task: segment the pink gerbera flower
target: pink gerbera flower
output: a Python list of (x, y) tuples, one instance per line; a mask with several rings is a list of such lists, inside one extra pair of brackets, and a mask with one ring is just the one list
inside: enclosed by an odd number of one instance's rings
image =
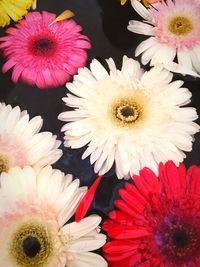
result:
[(110, 267), (187, 267), (200, 267), (200, 167), (194, 165), (187, 171), (182, 163), (177, 168), (173, 162), (167, 162), (164, 166), (162, 163), (159, 167), (159, 173), (158, 178), (148, 167), (141, 170), (139, 176), (134, 176), (135, 186), (126, 182), (125, 188), (119, 190), (120, 200), (116, 200), (115, 203), (119, 210), (114, 210), (109, 213), (109, 219), (104, 222), (103, 228), (113, 240), (107, 243), (104, 247), (104, 252)]
[[(161, 63), (170, 70), (179, 72), (185, 74), (197, 75), (200, 71), (200, 2), (196, 0), (168, 0), (153, 4), (149, 9), (145, 8), (142, 4), (137, 1), (132, 0), (132, 7), (143, 17), (144, 22), (132, 20), (129, 22), (128, 29), (131, 31), (136, 33), (150, 36), (151, 37), (144, 41), (136, 48), (135, 55), (137, 56), (143, 54), (141, 59), (143, 64), (150, 62), (151, 65), (155, 65)], [(177, 62), (175, 60), (177, 56)]]
[(90, 48), (90, 43), (88, 38), (80, 33), (81, 28), (74, 20), (64, 20), (51, 24), (57, 15), (47, 12), (32, 12), (27, 15), (24, 20), (20, 21), (16, 27), (7, 29), (7, 36), (0, 38), (1, 43), (0, 46), (3, 50), (4, 55), (8, 58), (7, 62), (3, 65), (3, 72), (5, 72), (12, 68), (13, 68), (12, 79), (15, 84), (19, 79), (31, 85), (35, 84), (38, 87), (42, 89), (52, 87), (56, 87), (62, 85), (70, 79), (71, 75), (75, 74), (78, 68), (84, 66), (87, 59), (86, 49)]

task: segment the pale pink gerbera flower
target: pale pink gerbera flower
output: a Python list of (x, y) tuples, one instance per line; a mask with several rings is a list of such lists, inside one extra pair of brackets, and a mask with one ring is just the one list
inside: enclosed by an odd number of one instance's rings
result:
[(72, 180), (72, 175), (65, 175), (58, 170), (54, 170), (49, 166), (47, 166), (36, 173), (32, 167), (25, 167), (22, 169), (18, 167), (12, 168), (8, 173), (1, 173), (0, 178), (1, 187), (0, 190), (0, 240), (1, 247), (0, 254), (0, 266), (9, 267), (94, 267), (106, 267), (107, 263), (102, 257), (94, 253), (90, 252), (99, 248), (105, 244), (106, 236), (100, 233), (99, 225), (102, 219), (97, 215), (92, 215), (85, 218), (78, 223), (73, 221), (69, 222), (87, 189), (86, 187), (79, 187), (79, 179)]
[(25, 165), (29, 165), (35, 168), (40, 168), (48, 164), (52, 164), (60, 158), (62, 154), (62, 150), (58, 149), (61, 143), (51, 132), (39, 132), (42, 126), (43, 122), (42, 118), (39, 115), (29, 120), (29, 116), (26, 111), (21, 111), (19, 107), (12, 108), (11, 106), (0, 103), (0, 172), (7, 172), (11, 167), (16, 166), (24, 167)]
[(27, 15), (24, 20), (20, 21), (15, 28), (8, 28), (6, 36), (0, 38), (1, 43), (0, 46), (4, 54), (8, 59), (2, 69), (4, 73), (13, 67), (12, 80), (16, 83), (19, 79), (31, 85), (35, 85), (41, 89), (60, 86), (70, 79), (71, 75), (75, 74), (78, 68), (84, 66), (87, 59), (86, 49), (90, 48), (90, 43), (88, 38), (80, 33), (82, 28), (73, 20), (64, 20), (51, 24), (54, 20), (56, 16), (55, 14), (46, 12), (32, 12)]
[[(151, 37), (144, 41), (136, 48), (135, 55), (137, 56), (142, 54), (142, 63), (146, 64), (150, 61), (150, 65), (155, 65), (158, 63), (163, 63), (165, 67), (170, 70), (179, 72), (185, 74), (197, 75), (200, 71), (200, 2), (196, 0), (168, 0), (153, 4), (149, 9), (145, 8), (142, 4), (137, 1), (132, 0), (132, 7), (146, 20), (143, 22), (133, 20), (129, 22), (128, 29), (133, 32), (140, 34), (151, 36)], [(177, 64), (174, 60), (177, 55)]]

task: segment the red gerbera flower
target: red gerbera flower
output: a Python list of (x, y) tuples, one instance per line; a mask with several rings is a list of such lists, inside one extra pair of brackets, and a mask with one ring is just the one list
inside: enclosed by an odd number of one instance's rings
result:
[(119, 190), (119, 194), (122, 199), (114, 202), (119, 210), (114, 210), (109, 213), (109, 219), (104, 222), (103, 228), (113, 240), (107, 243), (104, 247), (105, 256), (111, 267), (200, 267), (200, 167), (192, 166), (187, 172), (183, 164), (178, 167), (175, 166), (173, 162), (169, 162), (164, 165), (160, 163), (159, 170), (159, 179), (148, 167), (141, 170), (139, 176), (134, 176), (135, 186), (126, 182), (125, 188)]
[(17, 82), (19, 79), (31, 85), (36, 84), (37, 87), (42, 89), (52, 87), (56, 87), (62, 85), (70, 79), (71, 75), (73, 75), (77, 72), (78, 68), (84, 66), (87, 59), (87, 54), (85, 50), (91, 47), (88, 37), (85, 36), (79, 33), (83, 29), (73, 20), (63, 20), (52, 24), (56, 16), (55, 14), (46, 12), (31, 12), (22, 20), (14, 27), (8, 28), (6, 36), (0, 38), (1, 43), (0, 46), (8, 60), (4, 65), (2, 69), (4, 73), (13, 67), (12, 78), (13, 82)]

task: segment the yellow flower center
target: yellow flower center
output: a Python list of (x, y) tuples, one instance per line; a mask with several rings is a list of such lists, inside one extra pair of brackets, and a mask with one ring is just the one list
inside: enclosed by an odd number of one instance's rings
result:
[(10, 249), (10, 255), (15, 262), (17, 266), (22, 267), (33, 267), (46, 266), (53, 252), (53, 244), (52, 237), (48, 228), (47, 225), (44, 225), (37, 222), (29, 222), (20, 226), (14, 233), (11, 240)]
[(138, 106), (134, 105), (132, 104), (134, 103), (122, 103), (118, 105), (120, 106), (116, 106), (115, 110), (115, 114), (116, 118), (120, 120), (121, 122), (126, 123), (132, 123), (136, 121), (138, 119), (139, 115), (139, 111)]
[(115, 123), (116, 124), (121, 127), (134, 127), (140, 122), (144, 119), (144, 108), (142, 103), (137, 99), (133, 99), (123, 98), (125, 99), (120, 99), (114, 102), (115, 103), (111, 106), (111, 110), (112, 118)]
[(8, 160), (4, 157), (5, 156), (0, 155), (0, 174), (3, 172), (7, 172), (9, 168)]
[(169, 31), (176, 35), (180, 36), (181, 35), (185, 35), (192, 31), (193, 27), (191, 20), (186, 17), (180, 16), (176, 16), (178, 17), (175, 17), (170, 21), (169, 26)]

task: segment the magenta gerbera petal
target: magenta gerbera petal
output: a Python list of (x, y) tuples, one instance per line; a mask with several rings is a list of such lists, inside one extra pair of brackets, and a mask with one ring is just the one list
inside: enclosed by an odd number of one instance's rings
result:
[(71, 75), (75, 74), (78, 68), (84, 66), (87, 59), (86, 49), (90, 49), (90, 40), (79, 32), (83, 29), (73, 20), (63, 20), (49, 25), (55, 19), (56, 15), (48, 12), (31, 12), (26, 16), (24, 20), (20, 21), (15, 28), (8, 28), (6, 36), (0, 38), (0, 47), (7, 58), (7, 60), (2, 69), (4, 73), (13, 67), (12, 80), (16, 83), (19, 79), (31, 85), (35, 85), (39, 88), (43, 89), (51, 87), (56, 87), (62, 85), (70, 79)]
[(200, 247), (199, 249), (200, 238), (200, 167), (192, 166), (188, 171), (182, 163), (177, 168), (171, 160), (165, 164), (160, 164), (159, 168), (158, 177), (151, 172), (147, 167), (143, 169), (138, 176), (133, 176), (135, 185), (126, 183), (125, 188), (118, 191), (121, 199), (114, 202), (118, 209), (112, 211), (108, 214), (109, 218), (103, 223), (103, 228), (111, 239), (103, 248), (105, 257), (109, 262), (109, 267), (117, 267), (121, 266), (126, 267), (138, 266), (147, 267), (194, 267), (200, 266)]

